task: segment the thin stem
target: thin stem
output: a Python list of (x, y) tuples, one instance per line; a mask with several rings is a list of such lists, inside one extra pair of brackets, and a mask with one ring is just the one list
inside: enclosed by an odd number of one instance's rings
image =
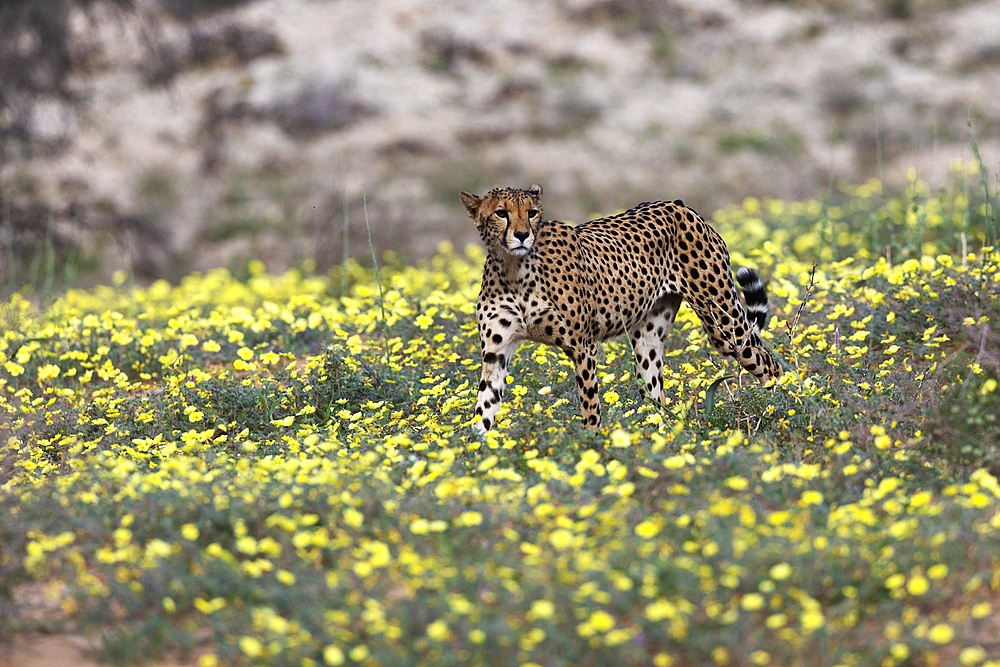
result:
[(344, 219), (342, 231), (342, 266), (341, 297), (347, 296), (348, 282), (349, 240), (349, 203), (347, 183), (347, 167), (346, 148), (343, 154), (343, 188), (342, 192), (344, 215)]
[(376, 279), (379, 290), (379, 297), (382, 319), (382, 327), (385, 347), (386, 365), (388, 368), (390, 361), (388, 335), (387, 330), (388, 326), (384, 302), (384, 296), (380, 273), (376, 257), (373, 246), (367, 209), (366, 194), (366, 189), (363, 187), (363, 202), (366, 227), (368, 235), (368, 243), (373, 262)]

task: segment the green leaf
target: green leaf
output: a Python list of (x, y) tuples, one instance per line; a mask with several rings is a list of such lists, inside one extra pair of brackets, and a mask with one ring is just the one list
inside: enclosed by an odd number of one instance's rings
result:
[(705, 416), (710, 416), (714, 408), (716, 391), (722, 382), (728, 379), (735, 377), (736, 376), (731, 374), (722, 376), (715, 380), (706, 390), (706, 399)]

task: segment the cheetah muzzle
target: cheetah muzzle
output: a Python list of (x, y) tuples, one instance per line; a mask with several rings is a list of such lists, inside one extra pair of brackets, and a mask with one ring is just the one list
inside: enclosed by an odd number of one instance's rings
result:
[(508, 363), (522, 340), (559, 346), (573, 362), (583, 424), (597, 428), (601, 420), (596, 361), (598, 343), (626, 332), (630, 335), (646, 396), (664, 403), (662, 371), (665, 341), (683, 299), (695, 311), (715, 349), (737, 361), (764, 384), (781, 376), (781, 368), (759, 338), (767, 315), (767, 293), (754, 271), (742, 267), (737, 275), (748, 307), (742, 307), (734, 284), (728, 251), (722, 238), (698, 214), (680, 201), (643, 203), (623, 213), (573, 227), (559, 221), (542, 221), (541, 186), (533, 185), (528, 189), (496, 188), (481, 198), (464, 191), (459, 196), (488, 249), (477, 310), (483, 365), (475, 412), (477, 429), (483, 434), (494, 425), (505, 387)]

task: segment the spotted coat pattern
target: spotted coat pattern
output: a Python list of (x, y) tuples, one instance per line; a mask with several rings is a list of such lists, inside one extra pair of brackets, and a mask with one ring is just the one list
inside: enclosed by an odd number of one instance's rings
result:
[(601, 419), (596, 362), (598, 343), (626, 332), (630, 335), (647, 396), (664, 402), (662, 373), (664, 343), (683, 298), (693, 309), (716, 350), (736, 360), (763, 383), (782, 375), (780, 367), (758, 336), (767, 314), (767, 294), (755, 272), (744, 268), (737, 274), (749, 308), (742, 307), (732, 277), (728, 251), (722, 238), (698, 214), (680, 201), (643, 203), (623, 213), (590, 221), (576, 227), (541, 219), (541, 187), (533, 184), (528, 190), (498, 187), (481, 198), (464, 191), (460, 197), (488, 249), (477, 309), (482, 355), (482, 371), (475, 414), (477, 427), (483, 434), (494, 425), (503, 394), (508, 365), (520, 342), (526, 340), (559, 346), (574, 363), (581, 415), (586, 426), (597, 427)]

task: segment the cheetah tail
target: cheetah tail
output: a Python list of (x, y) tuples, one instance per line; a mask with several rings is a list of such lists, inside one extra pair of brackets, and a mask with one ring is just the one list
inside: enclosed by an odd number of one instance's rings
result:
[(742, 266), (736, 273), (736, 277), (743, 291), (748, 316), (754, 328), (759, 333), (764, 327), (768, 312), (767, 292), (763, 283), (755, 271)]

